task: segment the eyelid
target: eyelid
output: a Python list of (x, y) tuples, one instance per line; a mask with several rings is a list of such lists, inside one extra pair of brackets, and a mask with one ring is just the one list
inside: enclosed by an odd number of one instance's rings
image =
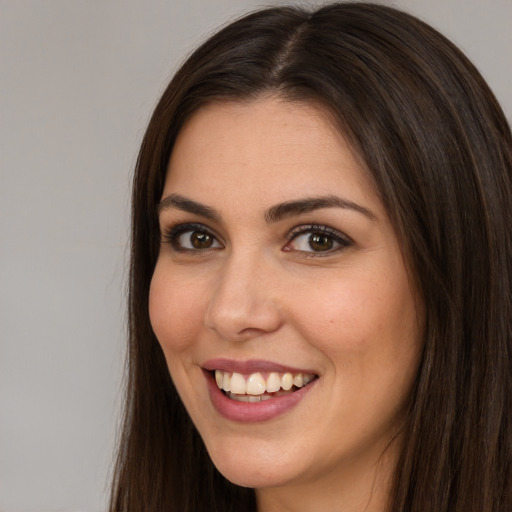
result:
[(296, 227), (291, 230), (288, 236), (288, 241), (283, 249), (286, 250), (286, 247), (297, 238), (302, 235), (314, 233), (320, 233), (331, 237), (336, 243), (341, 244), (337, 247), (326, 251), (308, 251), (296, 250), (294, 251), (302, 253), (306, 256), (313, 256), (317, 257), (328, 256), (338, 252), (354, 244), (353, 240), (346, 234), (338, 230), (327, 225), (319, 224), (310, 224), (308, 225), (301, 225)]
[(163, 242), (171, 244), (174, 250), (184, 252), (205, 252), (209, 250), (214, 250), (218, 249), (217, 247), (205, 249), (191, 249), (180, 247), (175, 243), (178, 237), (189, 231), (199, 231), (207, 233), (213, 237), (218, 244), (224, 247), (224, 243), (222, 239), (216, 232), (216, 231), (203, 224), (196, 222), (187, 222), (183, 223), (179, 223), (162, 228), (161, 229), (161, 235), (163, 239)]
[[(305, 256), (313, 256), (317, 257), (328, 256), (344, 249), (350, 246), (354, 243), (350, 237), (344, 233), (327, 225), (321, 224), (308, 224), (295, 227), (288, 233), (286, 245), (281, 249), (287, 252), (296, 252), (301, 253)], [(225, 244), (221, 237), (216, 231), (202, 223), (196, 222), (186, 222), (175, 224), (161, 228), (162, 243), (168, 243), (172, 246), (174, 250), (182, 252), (202, 253), (223, 248)], [(288, 247), (293, 241), (300, 236), (314, 233), (319, 233), (331, 237), (338, 246), (334, 248), (324, 251), (307, 251)], [(209, 234), (220, 247), (211, 247), (203, 249), (199, 248), (194, 249), (181, 246), (176, 242), (183, 233), (198, 231)]]

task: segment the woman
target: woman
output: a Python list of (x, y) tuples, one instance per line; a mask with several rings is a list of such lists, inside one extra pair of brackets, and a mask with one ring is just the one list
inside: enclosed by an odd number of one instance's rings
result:
[(195, 52), (178, 71), (156, 108), (143, 141), (134, 179), (130, 295), (130, 350), (127, 406), (110, 511), (303, 510), (435, 512), (501, 512), (512, 509), (511, 398), (511, 134), (505, 118), (484, 80), (458, 49), (427, 25), (395, 9), (371, 4), (345, 3), (308, 12), (297, 8), (273, 8), (249, 15), (222, 29)]

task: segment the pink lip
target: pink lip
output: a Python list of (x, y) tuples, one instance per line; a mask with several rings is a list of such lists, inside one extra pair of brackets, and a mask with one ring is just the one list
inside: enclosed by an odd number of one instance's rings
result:
[(211, 370), (216, 369), (222, 369), (226, 371), (234, 371), (244, 374), (249, 374), (255, 371), (299, 372), (300, 370), (293, 369), (272, 363), (259, 361), (235, 362), (237, 361), (219, 360), (209, 361), (203, 365), (203, 371), (212, 403), (219, 414), (231, 421), (251, 423), (268, 421), (281, 415), (298, 405), (314, 386), (318, 379), (314, 380), (306, 386), (292, 393), (267, 400), (253, 403), (240, 402), (229, 398), (217, 385)]
[(220, 370), (239, 373), (247, 375), (258, 372), (276, 372), (283, 373), (287, 372), (294, 373), (316, 373), (313, 371), (305, 369), (294, 368), (287, 366), (264, 360), (253, 360), (239, 361), (221, 358), (216, 358), (204, 362), (202, 366), (205, 370), (212, 371), (217, 369)]

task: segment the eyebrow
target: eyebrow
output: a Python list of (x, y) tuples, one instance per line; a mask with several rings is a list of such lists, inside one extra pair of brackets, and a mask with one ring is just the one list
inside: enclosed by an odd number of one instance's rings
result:
[(171, 208), (178, 209), (189, 213), (196, 214), (215, 221), (220, 221), (221, 219), (219, 212), (212, 208), (177, 194), (172, 194), (158, 202), (157, 209), (159, 214), (164, 210)]
[(266, 221), (270, 223), (278, 221), (288, 217), (311, 212), (319, 209), (336, 207), (351, 210), (362, 214), (373, 221), (377, 220), (375, 214), (368, 209), (358, 204), (335, 195), (307, 198), (292, 201), (288, 201), (272, 207), (266, 212), (265, 217)]
[[(362, 214), (374, 222), (377, 216), (369, 209), (346, 199), (333, 195), (328, 195), (284, 202), (268, 209), (265, 214), (265, 219), (267, 223), (274, 223), (288, 217), (304, 214), (320, 209), (333, 207), (351, 210)], [(219, 222), (221, 221), (221, 216), (219, 212), (213, 208), (185, 197), (178, 194), (171, 194), (160, 201), (157, 206), (158, 213), (170, 208), (174, 208)]]

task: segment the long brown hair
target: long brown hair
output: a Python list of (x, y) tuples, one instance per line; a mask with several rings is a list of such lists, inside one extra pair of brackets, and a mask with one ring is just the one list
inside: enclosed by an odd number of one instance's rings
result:
[(362, 3), (340, 3), (310, 11), (291, 7), (273, 8), (252, 13), (222, 29), (199, 48), (179, 69), (156, 107), (143, 140), (134, 176), (129, 304), (129, 360), (125, 416), (112, 491), (110, 512), (148, 512), (255, 511), (254, 491), (231, 484), (216, 471), (175, 390), (161, 350), (151, 328), (148, 313), (149, 286), (159, 249), (159, 230), (156, 211), (174, 141), (184, 122), (204, 104), (225, 99), (243, 101), (271, 92), (293, 101), (313, 101), (325, 106), (366, 164), (401, 242), (406, 261), (424, 302), (426, 313), (424, 350), (402, 434), (402, 448), (388, 510), (400, 512), (512, 512), (512, 287), (512, 144), (509, 126), (495, 98), (475, 68), (455, 46), (429, 26), (407, 14), (385, 6)]

